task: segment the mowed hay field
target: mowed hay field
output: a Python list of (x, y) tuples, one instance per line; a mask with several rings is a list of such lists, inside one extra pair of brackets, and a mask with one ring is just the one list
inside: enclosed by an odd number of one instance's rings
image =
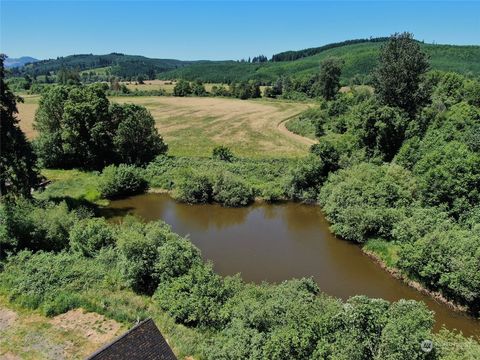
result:
[(38, 103), (40, 98), (38, 95), (21, 95), (24, 101), (23, 103), (19, 102), (17, 104), (17, 108), (19, 112), (18, 116), (20, 120), (20, 126), (24, 133), (26, 134), (27, 138), (32, 139), (37, 134), (33, 128), (33, 123), (36, 111), (38, 107)]
[(295, 137), (281, 129), (281, 123), (304, 110), (310, 105), (304, 104), (259, 100), (242, 100), (222, 98), (194, 97), (181, 98), (177, 97), (119, 97), (110, 99), (115, 102), (126, 103), (133, 103), (145, 106), (152, 114), (156, 121), (156, 126), (169, 145), (169, 153), (173, 155), (192, 156), (210, 156), (213, 148), (218, 145), (229, 146), (236, 155), (247, 157), (294, 157), (304, 155), (308, 152), (309, 144)]
[[(225, 98), (191, 97), (184, 98), (176, 97), (146, 96), (148, 97), (113, 97), (109, 99), (113, 102), (122, 103), (132, 103), (145, 106), (152, 114), (156, 122), (156, 127), (169, 145), (169, 154), (185, 156), (210, 156), (213, 148), (218, 145), (224, 145), (230, 147), (237, 156), (258, 158), (273, 157), (294, 157), (307, 155), (311, 140), (305, 139), (287, 131), (284, 126), (284, 122), (309, 107), (309, 104), (278, 101), (260, 100), (242, 100)], [(39, 98), (38, 96), (25, 97), (25, 102), (18, 104), (19, 112), (20, 126), (30, 139), (36, 135), (33, 129), (33, 121)]]

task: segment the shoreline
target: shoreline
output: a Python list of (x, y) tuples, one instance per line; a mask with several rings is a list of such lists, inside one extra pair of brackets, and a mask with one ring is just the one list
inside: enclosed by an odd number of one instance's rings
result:
[(453, 301), (447, 299), (444, 295), (437, 291), (433, 291), (428, 289), (423, 285), (419, 282), (411, 279), (401, 273), (399, 269), (390, 267), (381, 259), (379, 255), (371, 251), (366, 250), (361, 246), (360, 246), (362, 253), (371, 259), (375, 263), (384, 271), (385, 271), (389, 274), (394, 278), (400, 280), (407, 285), (415, 290), (436, 300), (447, 306), (451, 309), (455, 311), (464, 313), (466, 315), (473, 317), (468, 307), (463, 305), (458, 304)]

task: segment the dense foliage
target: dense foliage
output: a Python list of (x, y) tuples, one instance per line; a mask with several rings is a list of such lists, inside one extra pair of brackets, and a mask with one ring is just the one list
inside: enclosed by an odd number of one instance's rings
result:
[(0, 53), (0, 159), (0, 197), (7, 194), (17, 195), (30, 196), (31, 189), (37, 185), (38, 181), (38, 173), (36, 167), (36, 157), (30, 144), (18, 124), (17, 114), (16, 97), (5, 82), (4, 56)]
[(145, 108), (135, 105), (110, 105), (105, 93), (105, 88), (101, 83), (89, 86), (75, 87), (56, 86), (46, 91), (40, 100), (39, 107), (35, 117), (35, 127), (38, 131), (39, 135), (35, 142), (36, 148), (43, 166), (48, 167), (96, 169), (101, 169), (108, 164), (117, 163), (123, 163), (140, 165), (144, 164), (159, 154), (165, 153), (167, 148), (155, 127), (153, 118)]
[(144, 177), (142, 169), (129, 165), (122, 164), (118, 166), (112, 165), (105, 167), (100, 178), (99, 189), (102, 196), (108, 198), (113, 198), (137, 194), (143, 192), (148, 189), (148, 184)]
[(466, 306), (477, 315), (480, 308), (479, 286), (480, 254), (478, 250), (479, 203), (480, 199), (479, 90), (480, 83), (457, 74), (434, 72), (424, 75), (427, 64), (419, 46), (408, 34), (393, 35), (389, 43), (383, 47), (378, 73), (378, 87), (373, 95), (355, 91), (337, 96), (336, 100), (323, 103), (313, 111), (319, 114), (320, 121), (305, 112), (304, 118), (317, 128), (318, 143), (311, 148), (312, 156), (304, 160), (293, 170), (290, 185), (290, 197), (302, 200), (318, 199), (329, 220), (334, 233), (346, 239), (366, 244), (366, 248), (377, 253), (388, 265), (399, 268), (403, 274), (420, 282), (430, 290), (439, 292), (446, 298)]
[[(433, 316), (422, 303), (404, 300), (394, 303), (362, 296), (353, 297), (345, 302), (322, 295), (316, 285), (311, 279), (291, 280), (275, 285), (266, 284), (258, 285), (246, 284), (238, 277), (222, 277), (214, 273), (211, 265), (203, 262), (199, 250), (187, 240), (172, 232), (168, 226), (161, 222), (142, 223), (134, 218), (126, 217), (121, 224), (109, 224), (100, 219), (75, 218), (70, 229), (61, 235), (63, 244), (60, 252), (54, 253), (39, 249), (27, 249), (14, 253), (5, 261), (0, 277), (0, 292), (19, 305), (41, 311), (49, 317), (78, 307), (103, 313), (122, 321), (133, 322), (136, 316), (146, 316), (163, 311), (178, 323), (186, 326), (203, 339), (190, 349), (201, 359), (307, 359), (370, 358), (393, 359), (449, 359), (460, 346), (468, 359), (473, 359), (479, 344), (445, 331), (440, 335), (432, 334)], [(420, 343), (426, 339), (433, 341), (433, 351), (429, 353), (421, 350)], [(149, 297), (153, 294), (148, 308), (141, 306), (142, 302), (133, 292)], [(47, 211), (30, 202), (30, 207), (36, 211)], [(53, 221), (47, 216), (46, 227)], [(115, 293), (121, 294), (122, 300)]]
[(427, 56), (421, 49), (418, 43), (413, 40), (413, 36), (410, 33), (394, 34), (387, 43), (381, 48), (379, 62), (374, 79), (374, 86), (380, 100), (387, 105), (399, 107), (413, 116), (417, 109), (423, 105), (427, 100), (428, 95), (426, 87), (421, 85), (422, 75), (424, 75), (429, 68), (429, 64)]

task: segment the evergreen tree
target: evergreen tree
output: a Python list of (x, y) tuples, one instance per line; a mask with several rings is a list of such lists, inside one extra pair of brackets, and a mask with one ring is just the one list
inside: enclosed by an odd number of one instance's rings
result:
[(11, 194), (15, 196), (19, 195), (29, 197), (31, 189), (38, 183), (38, 173), (36, 167), (36, 159), (31, 146), (18, 124), (18, 120), (16, 116), (18, 112), (16, 104), (17, 98), (10, 90), (5, 82), (5, 74), (4, 63), (5, 57), (2, 53), (0, 56), (0, 98), (1, 102), (0, 127), (0, 195)]

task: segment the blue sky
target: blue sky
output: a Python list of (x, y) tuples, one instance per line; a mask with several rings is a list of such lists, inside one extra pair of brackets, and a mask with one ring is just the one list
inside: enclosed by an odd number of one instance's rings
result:
[(181, 1), (94, 1), (1, 1), (0, 50), (12, 57), (27, 55), (41, 59), (82, 53), (102, 54), (116, 52), (162, 58), (193, 59), (238, 59), (263, 54), (268, 56), (281, 51), (306, 48), (349, 39), (388, 35), (395, 32), (408, 31), (413, 32), (416, 38), (428, 42), (455, 44), (480, 44), (480, 2), (440, 1), (408, 1), (404, 2), (390, 1), (240, 1), (195, 1), (191, 2)]

